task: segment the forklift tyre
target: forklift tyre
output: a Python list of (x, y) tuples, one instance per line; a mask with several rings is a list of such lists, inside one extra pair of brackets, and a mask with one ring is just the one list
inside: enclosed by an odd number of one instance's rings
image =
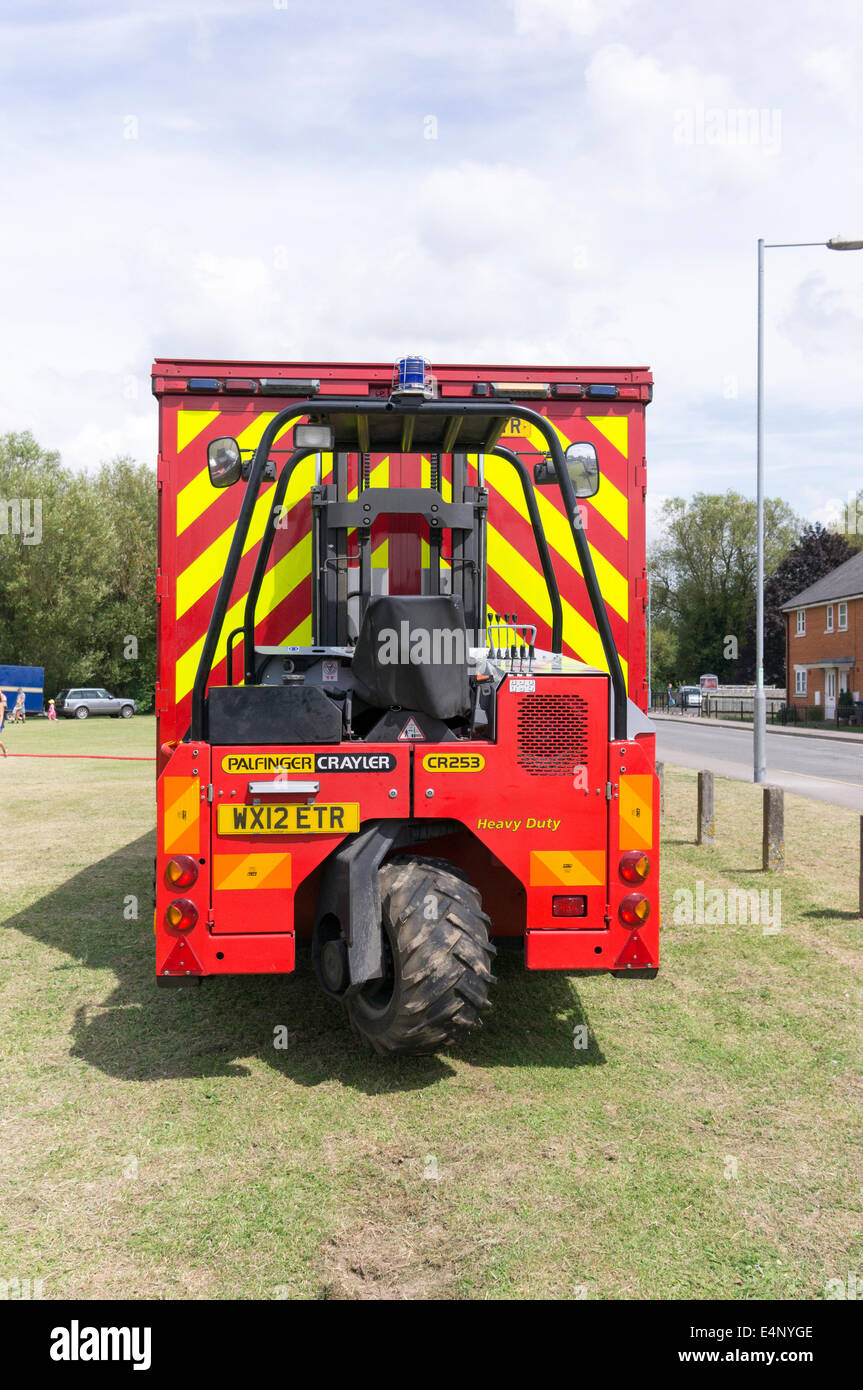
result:
[(488, 939), (489, 917), (482, 911), (480, 895), (455, 868), (443, 860), (402, 856), (388, 860), (379, 870), (387, 974), (381, 980), (372, 980), (344, 1000), (354, 1032), (380, 1055), (431, 1053), (452, 1044), (481, 1022), (480, 1015), (491, 1007), (488, 996), (494, 980), (489, 967), (495, 949)]

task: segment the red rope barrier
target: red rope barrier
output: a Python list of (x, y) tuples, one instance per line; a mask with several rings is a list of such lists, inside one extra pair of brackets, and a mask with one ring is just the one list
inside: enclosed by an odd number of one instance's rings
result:
[(51, 753), (27, 753), (9, 752), (7, 757), (40, 758), (59, 758), (111, 760), (156, 761), (155, 756), (137, 755), (98, 755)]

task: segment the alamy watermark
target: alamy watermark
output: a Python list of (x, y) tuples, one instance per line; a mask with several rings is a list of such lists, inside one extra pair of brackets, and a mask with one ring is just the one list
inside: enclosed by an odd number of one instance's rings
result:
[(15, 1276), (8, 1278), (0, 1278), (0, 1301), (13, 1300), (39, 1300), (43, 1299), (44, 1280), (40, 1278), (19, 1277)]
[(781, 889), (707, 889), (703, 881), (697, 879), (694, 891), (687, 888), (674, 890), (673, 922), (677, 925), (761, 925), (763, 935), (773, 935), (781, 932)]
[(694, 106), (675, 110), (673, 120), (673, 143), (684, 146), (739, 147), (758, 147), (768, 154), (778, 153), (781, 147), (781, 111), (777, 108), (743, 108), (706, 106), (704, 102), (697, 102)]
[(150, 1327), (110, 1326), (83, 1326), (74, 1318), (68, 1326), (57, 1326), (52, 1330), (49, 1354), (52, 1361), (68, 1361), (124, 1362), (131, 1363), (134, 1370), (149, 1370), (152, 1359), (152, 1331)]
[(863, 1277), (858, 1278), (856, 1272), (849, 1272), (845, 1279), (836, 1277), (827, 1280), (824, 1287), (826, 1300), (849, 1300), (854, 1301), (863, 1300)]
[(840, 534), (863, 536), (863, 494), (850, 490), (847, 495), (847, 502), (843, 503), (838, 499), (832, 498), (827, 501), (825, 509), (828, 517), (827, 529)]
[(377, 660), (382, 665), (435, 665), (464, 665), (468, 661), (470, 636), (465, 629), (413, 628), (408, 620), (402, 620), (397, 628), (384, 628), (379, 632)]
[(18, 498), (4, 499), (0, 497), (0, 536), (9, 535), (20, 537), (24, 545), (36, 545), (42, 542), (42, 499)]

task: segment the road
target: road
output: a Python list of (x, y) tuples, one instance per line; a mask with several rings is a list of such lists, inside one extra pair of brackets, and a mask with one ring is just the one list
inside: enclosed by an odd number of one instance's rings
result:
[[(859, 744), (804, 735), (772, 733), (768, 730), (766, 748), (767, 781), (771, 784), (811, 798), (851, 808), (863, 813), (863, 739)], [(712, 771), (716, 774), (748, 781), (752, 780), (752, 730), (702, 724), (679, 717), (655, 720), (658, 759), (681, 766)]]

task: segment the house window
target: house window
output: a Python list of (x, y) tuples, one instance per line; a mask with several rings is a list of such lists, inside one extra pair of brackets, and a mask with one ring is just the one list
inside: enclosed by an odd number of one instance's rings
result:
[(834, 628), (834, 608), (832, 604), (826, 605), (826, 632), (833, 632)]
[(838, 626), (839, 630), (847, 630), (847, 602), (843, 601), (838, 604)]
[(804, 609), (799, 609), (796, 614), (796, 635), (805, 635), (806, 629), (806, 614)]
[(795, 695), (805, 695), (807, 692), (807, 671), (804, 669), (797, 669), (795, 672)]

